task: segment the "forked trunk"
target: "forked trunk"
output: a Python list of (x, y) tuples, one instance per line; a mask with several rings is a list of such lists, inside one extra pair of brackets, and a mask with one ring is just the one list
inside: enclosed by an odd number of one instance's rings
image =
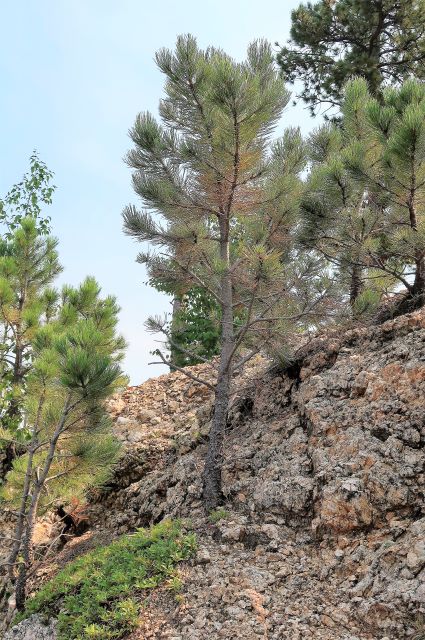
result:
[(31, 503), (26, 520), (26, 526), (24, 538), (22, 542), (22, 553), (23, 559), (20, 565), (15, 587), (15, 591), (16, 607), (18, 611), (23, 611), (25, 608), (26, 596), (26, 587), (29, 569), (30, 569), (33, 559), (32, 548), (33, 548), (32, 541), (39, 499), (42, 487), (35, 485)]

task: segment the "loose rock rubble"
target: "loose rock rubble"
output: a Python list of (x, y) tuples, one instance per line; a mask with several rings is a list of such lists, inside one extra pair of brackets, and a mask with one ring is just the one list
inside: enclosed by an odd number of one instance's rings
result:
[[(90, 508), (93, 524), (122, 532), (168, 517), (189, 517), (197, 533), (200, 546), (196, 562), (186, 568), (183, 602), (162, 630), (163, 636), (183, 640), (253, 639), (382, 640), (414, 637), (425, 609), (425, 514), (424, 510), (425, 420), (425, 315), (423, 311), (398, 318), (379, 327), (351, 329), (343, 335), (328, 333), (303, 346), (287, 373), (274, 373), (259, 359), (241, 381), (236, 382), (225, 447), (224, 487), (227, 515), (215, 525), (204, 515), (201, 501), (201, 475), (211, 412), (211, 393), (177, 372), (128, 390), (111, 404), (117, 431), (128, 444), (110, 491), (100, 495)], [(193, 373), (202, 375), (206, 365), (199, 365)]]

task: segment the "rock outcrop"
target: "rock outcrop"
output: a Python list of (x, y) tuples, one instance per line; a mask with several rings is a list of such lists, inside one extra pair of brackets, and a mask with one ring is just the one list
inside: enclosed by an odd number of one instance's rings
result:
[[(205, 516), (201, 499), (201, 478), (212, 408), (210, 390), (176, 372), (128, 389), (110, 402), (116, 432), (125, 444), (124, 453), (109, 487), (92, 495), (86, 510), (94, 533), (115, 535), (171, 517), (187, 518), (196, 532), (199, 546), (197, 558), (182, 569), (184, 588), (178, 605), (170, 599), (161, 600), (161, 622), (154, 631), (142, 628), (131, 639), (207, 640), (396, 640), (425, 638), (425, 487), (425, 311), (399, 317), (380, 326), (360, 328), (319, 336), (303, 346), (286, 372), (279, 372), (259, 358), (235, 384), (225, 444), (224, 486), (225, 502), (221, 511)], [(214, 371), (207, 364), (190, 369), (193, 374), (213, 377)], [(154, 600), (145, 618), (154, 617)]]
[[(122, 532), (168, 517), (190, 517), (201, 545), (196, 564), (186, 567), (184, 602), (163, 625), (160, 637), (184, 640), (241, 638), (351, 640), (410, 638), (418, 631), (425, 608), (425, 449), (425, 314), (423, 310), (377, 326), (320, 336), (302, 347), (290, 368), (284, 373), (272, 372), (262, 360), (255, 363), (243, 380), (236, 382), (225, 447), (224, 486), (226, 511), (211, 520), (203, 514), (201, 499), (201, 475), (211, 412), (210, 391), (176, 372), (150, 381), (140, 387), (130, 388), (111, 404), (117, 431), (128, 445), (110, 488), (94, 498), (89, 510), (93, 526)], [(205, 364), (192, 370), (198, 375), (210, 371)]]
[(56, 627), (55, 621), (52, 621), (46, 624), (44, 622), (38, 615), (33, 615), (14, 626), (4, 637), (4, 640), (55, 640), (56, 638), (55, 625)]

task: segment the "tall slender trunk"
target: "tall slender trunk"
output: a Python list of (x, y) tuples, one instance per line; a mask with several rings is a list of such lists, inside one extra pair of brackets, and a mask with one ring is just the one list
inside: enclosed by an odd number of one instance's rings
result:
[[(25, 348), (22, 330), (22, 317), (25, 305), (27, 294), (27, 287), (26, 285), (22, 288), (18, 306), (18, 318), (15, 323), (15, 331), (14, 329), (15, 341), (14, 350), (15, 354), (13, 366), (12, 385), (17, 386), (22, 386), (25, 375), (23, 365)], [(21, 403), (18, 399), (14, 398), (11, 401), (6, 413), (7, 418), (14, 420), (19, 417), (21, 412)]]
[(221, 306), (222, 310), (221, 327), (221, 352), (215, 394), (214, 412), (209, 437), (209, 442), (203, 475), (203, 497), (206, 510), (214, 509), (220, 502), (222, 498), (222, 480), (223, 448), (228, 410), (231, 376), (231, 360), (235, 342), (233, 323), (233, 296), (230, 269), (228, 220), (221, 222), (221, 232), (220, 255), (222, 261), (226, 264), (226, 268), (221, 278)]
[(35, 455), (32, 447), (29, 452), (26, 472), (25, 475), (22, 497), (14, 534), (14, 540), (12, 548), (8, 558), (9, 567), (8, 568), (9, 578), (13, 580), (15, 565), (21, 548), (25, 522), (27, 515), (27, 505), (29, 496), (32, 471), (33, 457)]
[[(18, 332), (18, 338), (15, 345), (15, 355), (13, 369), (13, 374), (11, 379), (12, 385), (16, 387), (22, 385), (25, 376), (23, 368), (23, 364), (24, 348)], [(21, 403), (19, 399), (13, 397), (6, 412), (6, 417), (11, 420), (19, 417), (21, 410)]]

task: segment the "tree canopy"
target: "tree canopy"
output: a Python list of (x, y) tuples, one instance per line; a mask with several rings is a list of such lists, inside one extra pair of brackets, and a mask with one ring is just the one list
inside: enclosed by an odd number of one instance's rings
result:
[(302, 4), (292, 12), (292, 24), (289, 43), (280, 49), (277, 59), (284, 76), (291, 83), (300, 82), (303, 86), (298, 96), (309, 106), (312, 113), (317, 113), (323, 105), (327, 108), (341, 106), (342, 90), (347, 80), (354, 76), (364, 77), (372, 94), (379, 97), (384, 86), (398, 84), (410, 76), (423, 77), (425, 56), (425, 0), (319, 0), (319, 2)]

